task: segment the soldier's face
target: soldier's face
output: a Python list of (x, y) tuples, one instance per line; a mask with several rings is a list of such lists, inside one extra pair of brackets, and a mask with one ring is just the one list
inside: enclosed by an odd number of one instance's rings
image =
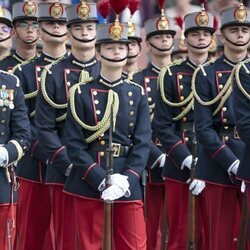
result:
[(36, 21), (28, 20), (25, 20), (21, 21), (17, 21), (15, 25), (14, 34), (19, 40), (24, 42), (29, 43), (35, 42), (38, 38), (39, 34), (38, 29), (39, 31), (39, 26), (37, 22)]
[[(246, 50), (249, 45), (250, 35), (250, 27), (246, 26), (231, 26), (224, 28), (221, 35), (221, 40), (225, 47), (240, 51), (242, 50)], [(238, 45), (233, 45), (232, 43), (233, 43)], [(229, 42), (229, 41), (233, 42), (231, 43)]]
[(132, 63), (134, 63), (138, 58), (140, 54), (141, 48), (139, 44), (136, 40), (132, 39), (130, 39), (130, 42), (128, 46), (129, 50), (128, 53), (128, 57), (134, 57), (132, 58), (128, 58), (127, 60), (127, 64)]
[[(100, 50), (101, 51), (97, 52), (97, 59), (100, 60), (102, 65), (112, 68), (117, 68), (124, 67), (126, 63), (126, 58), (128, 54), (128, 48), (126, 44), (124, 43), (104, 43), (100, 45)], [(120, 61), (118, 62), (111, 62), (103, 58), (104, 57), (113, 60), (118, 61)], [(118, 60), (123, 60), (121, 61)]]
[[(172, 35), (168, 34), (158, 34), (160, 35), (155, 35), (149, 38), (147, 43), (149, 48), (150, 53), (153, 55), (163, 57), (172, 53), (173, 47), (171, 48), (172, 44), (173, 46), (174, 39)], [(151, 44), (158, 48), (167, 51), (160, 51), (156, 49), (153, 46), (149, 45)]]
[[(41, 38), (45, 41), (51, 42), (64, 43), (68, 38), (68, 33), (67, 29), (66, 22), (58, 21), (42, 21), (40, 24), (40, 28)], [(63, 35), (65, 36), (59, 37), (51, 36), (45, 33), (43, 30), (44, 30), (50, 33), (50, 34), (59, 36)]]
[(7, 39), (7, 40), (1, 42), (1, 40), (6, 39), (6, 38), (11, 36), (11, 28), (9, 28), (6, 24), (2, 23), (0, 23), (0, 48), (3, 49), (10, 49), (11, 47), (11, 39)]
[[(188, 32), (185, 41), (185, 43), (188, 48), (189, 51), (191, 51), (195, 53), (207, 53), (209, 49), (209, 45), (211, 44), (212, 40), (212, 34), (207, 30), (196, 30)], [(194, 48), (195, 47), (197, 48)]]
[[(94, 22), (88, 22), (86, 23), (80, 23), (72, 24), (69, 29), (69, 32), (71, 36), (70, 39), (72, 46), (83, 48), (88, 47), (86, 48), (92, 47), (90, 48), (94, 48), (96, 39), (96, 23)], [(76, 38), (84, 41), (86, 42), (82, 42), (78, 41), (72, 37), (76, 37)]]

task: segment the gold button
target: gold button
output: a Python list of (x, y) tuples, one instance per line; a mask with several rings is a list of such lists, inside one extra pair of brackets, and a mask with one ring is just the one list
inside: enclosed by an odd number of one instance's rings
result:
[(132, 101), (134, 100), (130, 100), (129, 103), (130, 106), (132, 106), (134, 102)]
[(130, 134), (129, 133), (128, 138), (131, 138), (132, 135)]
[(1, 123), (4, 124), (5, 122), (5, 120), (1, 120)]
[(228, 138), (230, 137), (226, 136), (224, 137), (225, 141), (228, 141), (230, 139)]
[(183, 90), (183, 85), (180, 85), (180, 89)]
[(101, 111), (100, 110), (96, 110), (96, 114), (99, 115), (100, 115)]
[(148, 87), (146, 88), (147, 92), (150, 92), (152, 90), (150, 89), (152, 88)]
[(148, 97), (148, 102), (152, 102), (152, 98), (150, 97)]
[(66, 74), (69, 74), (70, 72), (70, 70), (68, 68), (66, 71)]
[(190, 138), (186, 137), (184, 138), (187, 143), (189, 140), (189, 139)]
[(223, 123), (226, 123), (227, 121), (227, 119), (225, 117), (223, 120)]
[(152, 113), (153, 111), (152, 107), (151, 109), (150, 107), (149, 112)]
[(93, 95), (97, 95), (97, 91), (93, 91)]
[(183, 75), (179, 74), (181, 75), (178, 75), (179, 80), (180, 79), (183, 79)]
[(218, 73), (218, 77), (222, 77), (222, 73)]
[(106, 154), (102, 151), (100, 153), (101, 158), (102, 157)]
[(221, 83), (219, 86), (219, 89), (222, 89), (223, 87), (223, 85)]
[(41, 71), (41, 68), (39, 67), (37, 67), (37, 71)]
[(146, 77), (145, 80), (146, 83), (150, 82), (150, 79)]
[(128, 96), (132, 97), (131, 96), (134, 94), (132, 92), (128, 92)]
[(227, 111), (227, 109), (228, 108), (224, 107), (222, 109), (223, 112)]
[(135, 115), (134, 114), (134, 111), (130, 111), (129, 114), (131, 116)]
[(39, 77), (36, 78), (38, 79), (36, 80), (41, 81), (41, 78)]
[(133, 127), (135, 125), (133, 123), (129, 123), (129, 127)]
[(4, 135), (6, 133), (2, 132), (1, 131), (1, 135)]
[(2, 85), (2, 89), (6, 89), (6, 85)]
[(72, 84), (69, 82), (67, 82), (67, 86), (70, 86)]
[(228, 130), (226, 129), (230, 128), (228, 126), (224, 126), (224, 129)]
[(101, 140), (100, 143), (101, 145), (105, 145), (105, 141), (103, 140)]
[(95, 105), (96, 104), (99, 104), (99, 100), (94, 100)]
[(6, 112), (6, 108), (2, 108), (2, 112)]
[(183, 101), (185, 99), (184, 96), (180, 96), (180, 100)]
[(185, 122), (187, 119), (186, 117), (183, 117), (182, 120), (183, 121)]

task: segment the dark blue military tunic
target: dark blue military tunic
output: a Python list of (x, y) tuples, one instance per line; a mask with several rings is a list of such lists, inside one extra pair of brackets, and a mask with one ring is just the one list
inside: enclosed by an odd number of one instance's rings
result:
[[(23, 156), (24, 152), (28, 150), (30, 143), (30, 126), (29, 121), (27, 115), (27, 109), (24, 102), (24, 95), (22, 90), (19, 84), (19, 80), (14, 76), (0, 70), (0, 144), (7, 149), (8, 153), (9, 160), (8, 165), (10, 165), (18, 160)], [(7, 204), (11, 202), (11, 185), (8, 181), (7, 174), (8, 169), (6, 168), (0, 167), (0, 205)], [(16, 192), (13, 200), (12, 201), (16, 202)]]
[(139, 83), (144, 89), (148, 96), (148, 98), (147, 96), (149, 108), (151, 121), (152, 122), (151, 126), (152, 132), (152, 142), (150, 146), (150, 154), (148, 163), (149, 171), (148, 170), (149, 178), (149, 183), (162, 183), (163, 179), (161, 173), (163, 168), (155, 167), (151, 170), (152, 164), (154, 164), (163, 152), (162, 150), (162, 146), (155, 134), (155, 129), (153, 121), (154, 117), (155, 105), (157, 89), (157, 79), (160, 72), (160, 68), (157, 67), (151, 63), (146, 68), (133, 75), (133, 79), (132, 80)]
[(76, 83), (80, 82), (80, 75), (82, 71), (88, 71), (90, 76), (96, 77), (99, 75), (100, 65), (95, 58), (85, 63), (78, 61), (72, 54), (69, 57), (54, 63), (50, 69), (43, 71), (44, 77), (42, 78), (41, 89), (38, 94), (35, 121), (37, 129), (37, 137), (40, 143), (48, 155), (49, 158), (48, 163), (46, 181), (48, 183), (59, 183), (64, 184), (66, 179), (65, 174), (66, 169), (70, 166), (71, 162), (67, 154), (65, 144), (65, 121), (67, 109), (67, 104), (70, 87)]
[(24, 62), (26, 60), (24, 59), (19, 55), (15, 52), (14, 53), (6, 57), (2, 60), (0, 62), (0, 70), (11, 72), (14, 67), (19, 64)]
[[(196, 67), (188, 58), (183, 62), (176, 62), (168, 67), (163, 68), (160, 76), (159, 83), (161, 86), (157, 93), (156, 104), (155, 121), (156, 134), (166, 150), (167, 157), (165, 165), (163, 169), (163, 175), (168, 178), (184, 182), (190, 177), (190, 171), (185, 167), (182, 171), (180, 168), (182, 163), (186, 157), (192, 154), (193, 126), (193, 95), (191, 89), (191, 85), (193, 73)], [(163, 99), (167, 99), (167, 102)]]
[(32, 137), (31, 138), (31, 146), (28, 153), (25, 155), (19, 163), (17, 169), (17, 173), (19, 177), (36, 182), (44, 182), (46, 174), (46, 163), (48, 158), (37, 139), (37, 134), (34, 119), (36, 105), (37, 93), (40, 86), (41, 78), (41, 74), (44, 67), (49, 64), (56, 60), (44, 54), (42, 54), (39, 58), (33, 59), (19, 66), (15, 69), (14, 74), (20, 79), (20, 83), (24, 92), (25, 96), (25, 102), (28, 109), (28, 115), (30, 120)]
[(240, 137), (244, 142), (246, 147), (244, 156), (242, 160), (237, 173), (237, 177), (250, 183), (250, 173), (249, 169), (250, 157), (250, 80), (249, 74), (250, 72), (250, 62), (248, 58), (247, 60), (238, 65), (236, 71), (235, 76), (236, 74), (236, 79), (233, 86), (233, 98), (234, 112), (237, 129)]
[[(109, 131), (101, 132), (91, 141), (85, 141), (91, 136), (97, 132), (91, 131), (89, 127), (84, 128), (82, 122), (89, 126), (97, 126), (101, 125), (101, 129), (109, 123), (110, 105), (113, 90), (117, 94), (119, 101), (119, 106), (116, 118), (113, 136), (114, 149), (115, 149), (113, 165), (114, 173), (120, 173), (127, 176), (130, 186), (131, 196), (127, 198), (122, 197), (121, 200), (142, 200), (142, 190), (141, 177), (142, 173), (145, 168), (148, 158), (151, 136), (150, 123), (147, 98), (143, 90), (139, 85), (120, 79), (112, 83), (100, 76), (97, 80), (88, 83), (84, 85), (80, 85), (70, 97), (70, 107), (68, 110), (66, 122), (66, 137), (68, 154), (74, 165), (65, 185), (65, 191), (74, 195), (99, 199), (101, 195), (97, 188), (105, 177), (106, 163), (106, 154), (105, 150), (108, 146), (109, 142)], [(117, 107), (117, 98), (114, 107), (114, 115)], [(73, 88), (77, 87), (76, 84)]]
[[(234, 185), (228, 175), (228, 169), (237, 159), (241, 160), (244, 154), (245, 148), (243, 141), (239, 139), (235, 125), (235, 121), (233, 113), (233, 97), (231, 93), (232, 88), (230, 79), (231, 71), (235, 65), (223, 55), (213, 63), (209, 63), (199, 69), (195, 78), (195, 89), (197, 93), (196, 97), (194, 117), (195, 118), (197, 138), (202, 145), (197, 164), (195, 173), (195, 177), (209, 182), (224, 185)], [(219, 95), (219, 100), (214, 99)], [(225, 99), (225, 102), (220, 101)], [(207, 104), (205, 104), (201, 102), (206, 102)]]

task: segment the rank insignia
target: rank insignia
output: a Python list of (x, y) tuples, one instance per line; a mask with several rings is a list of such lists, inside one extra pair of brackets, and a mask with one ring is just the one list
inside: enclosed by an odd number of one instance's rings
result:
[(115, 23), (110, 26), (109, 31), (110, 38), (114, 40), (120, 40), (122, 36), (123, 31), (123, 27), (122, 26), (119, 22), (120, 21), (115, 21)]
[(90, 7), (88, 3), (87, 5), (85, 1), (83, 1), (81, 5), (80, 3), (77, 8), (77, 11), (78, 17), (84, 20), (86, 20), (90, 15)]
[(201, 12), (196, 16), (195, 21), (198, 26), (202, 26), (203, 27), (208, 25), (209, 21), (209, 17), (207, 13), (208, 12), (203, 11)]
[(161, 16), (161, 18), (159, 18), (156, 24), (157, 29), (160, 30), (168, 30), (169, 28), (169, 23), (166, 17), (167, 16)]
[(246, 20), (248, 12), (247, 14), (247, 11), (246, 7), (241, 4), (234, 12), (234, 16), (235, 20), (237, 20), (239, 22), (244, 22)]
[(135, 26), (133, 22), (129, 21), (128, 24), (128, 36), (135, 36)]
[(54, 19), (59, 19), (63, 14), (63, 6), (59, 3), (53, 3), (50, 7), (49, 12), (51, 17), (56, 18)]
[(33, 2), (29, 1), (27, 2), (23, 5), (23, 13), (27, 16), (34, 16), (37, 10), (37, 8), (35, 4)]

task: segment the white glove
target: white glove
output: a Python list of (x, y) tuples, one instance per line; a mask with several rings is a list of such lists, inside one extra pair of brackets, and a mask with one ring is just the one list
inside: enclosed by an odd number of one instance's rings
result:
[(190, 192), (192, 189), (192, 194), (194, 195), (198, 195), (202, 192), (205, 187), (205, 182), (200, 180), (194, 179), (193, 180), (190, 184), (189, 187)]
[(185, 168), (183, 167), (188, 167), (186, 168), (191, 169), (192, 161), (193, 158), (192, 155), (190, 155), (186, 157), (183, 161), (180, 168), (182, 170)]
[(229, 174), (232, 173), (235, 175), (236, 175), (239, 167), (240, 162), (241, 161), (237, 160), (235, 161), (234, 161), (228, 169), (228, 172)]
[(4, 147), (0, 147), (0, 167), (4, 167), (8, 164), (9, 158), (7, 149)]
[(112, 185), (106, 189), (102, 192), (101, 198), (105, 201), (112, 201), (118, 199), (123, 196), (124, 196), (125, 192), (125, 191), (121, 189), (121, 188), (116, 185)]
[(244, 181), (242, 181), (241, 184), (241, 192), (244, 193), (246, 189), (246, 185)]
[[(127, 181), (128, 177), (127, 176), (117, 173), (112, 175), (111, 176), (111, 185), (115, 185), (121, 188), (125, 193), (125, 197), (129, 197), (131, 194), (130, 190), (129, 189), (129, 185), (130, 187), (128, 180)], [(98, 188), (99, 191), (103, 191), (105, 189), (106, 183), (105, 185), (106, 179), (105, 177), (102, 182), (100, 184)]]

